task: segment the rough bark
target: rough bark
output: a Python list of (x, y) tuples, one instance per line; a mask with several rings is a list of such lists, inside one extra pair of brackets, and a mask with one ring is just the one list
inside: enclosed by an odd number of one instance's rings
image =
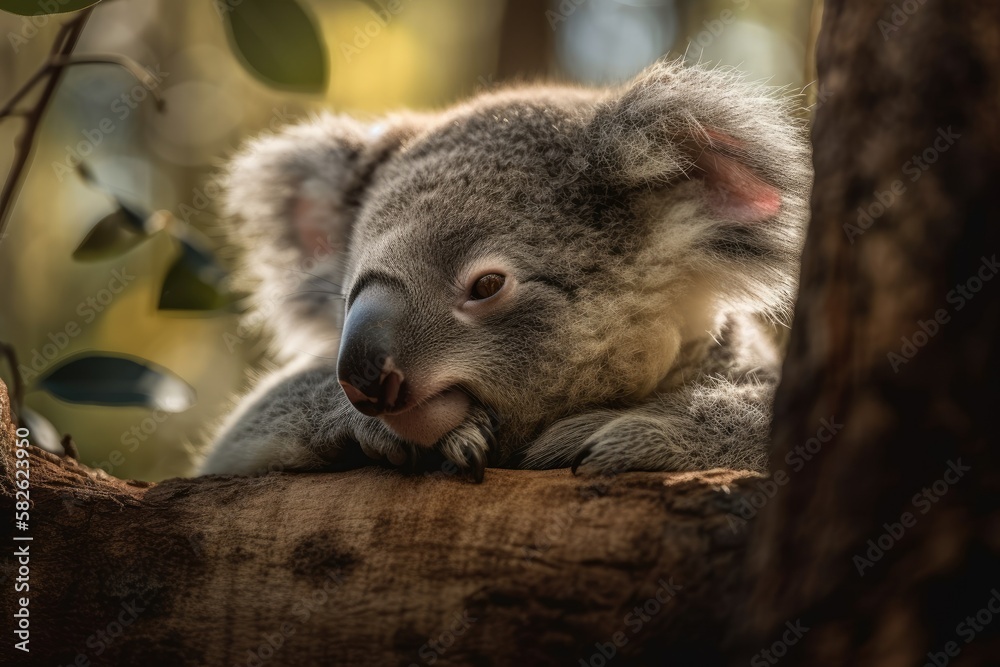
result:
[[(551, 75), (555, 28), (560, 24), (552, 25), (546, 13), (549, 8), (535, 0), (508, 0), (504, 11), (495, 76), (497, 83), (512, 80), (527, 80), (544, 79)], [(557, 21), (562, 19), (562, 15), (557, 13)]]
[[(4, 628), (0, 660), (4, 664), (71, 665), (82, 654), (90, 664), (221, 665), (432, 664), (558, 664), (579, 664), (619, 637), (627, 640), (614, 660), (618, 664), (718, 664), (718, 642), (736, 593), (746, 525), (732, 520), (731, 512), (753, 477), (724, 471), (689, 474), (624, 474), (612, 479), (581, 479), (564, 470), (545, 472), (490, 470), (481, 486), (446, 477), (416, 477), (374, 468), (336, 474), (273, 474), (266, 477), (177, 479), (157, 484), (126, 482), (34, 448), (30, 449), (32, 510), (29, 530), (30, 544), (30, 655), (14, 650), (9, 629), (16, 598), (10, 594), (17, 567), (8, 536), (2, 559)], [(13, 438), (6, 393), (2, 393), (3, 526), (12, 526)], [(659, 580), (679, 586), (670, 598)], [(648, 605), (646, 617), (633, 610)]]
[[(972, 637), (960, 624), (985, 609), (1000, 585), (1000, 476), (995, 419), (1000, 401), (1000, 280), (990, 266), (1000, 251), (1000, 203), (995, 182), (1000, 169), (1000, 4), (976, 2), (828, 0), (818, 51), (818, 69), (823, 95), (813, 129), (816, 174), (809, 233), (790, 350), (776, 402), (774, 469), (788, 472), (790, 478), (763, 510), (754, 530), (747, 574), (752, 587), (735, 665), (782, 640), (786, 622), (801, 621), (809, 632), (788, 651), (781, 664), (834, 665), (983, 665), (1000, 663), (1000, 615), (984, 612)], [(844, 427), (796, 472), (785, 459), (816, 437), (824, 417)], [(949, 469), (958, 462), (971, 468), (960, 477)], [(913, 163), (914, 156), (925, 154), (926, 171)], [(859, 207), (872, 217), (859, 219)]]

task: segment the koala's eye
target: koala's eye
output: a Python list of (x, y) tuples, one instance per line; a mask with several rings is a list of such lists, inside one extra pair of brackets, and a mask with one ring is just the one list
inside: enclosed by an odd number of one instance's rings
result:
[(470, 300), (481, 300), (486, 299), (498, 293), (505, 283), (505, 277), (499, 274), (491, 273), (478, 278), (471, 289)]

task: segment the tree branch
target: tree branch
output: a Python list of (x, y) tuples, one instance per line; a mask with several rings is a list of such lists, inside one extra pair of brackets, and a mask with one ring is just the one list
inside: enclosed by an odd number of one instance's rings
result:
[(23, 180), (24, 174), (34, 147), (35, 139), (50, 102), (58, 86), (67, 63), (59, 64), (60, 60), (68, 58), (75, 48), (94, 7), (92, 6), (82, 10), (68, 22), (61, 26), (47, 60), (25, 85), (20, 88), (4, 106), (0, 117), (9, 116), (14, 106), (39, 83), (48, 76), (44, 88), (37, 102), (25, 113), (25, 128), (16, 145), (15, 157), (0, 194), (0, 239), (4, 239), (4, 232)]
[[(751, 473), (720, 470), (686, 474), (628, 473), (607, 480), (574, 476), (567, 470), (529, 471), (490, 469), (481, 486), (446, 475), (409, 475), (374, 467), (342, 473), (274, 474), (254, 478), (212, 477), (170, 480), (157, 484), (126, 482), (33, 447), (29, 448), (31, 509), (21, 536), (30, 536), (30, 660), (45, 664), (89, 664), (292, 665), (364, 664), (443, 665), (502, 664), (559, 665), (604, 664), (601, 655), (614, 650), (615, 664), (721, 665), (719, 640), (733, 607), (746, 535), (746, 523), (732, 520), (735, 507), (758, 479)], [(14, 433), (6, 419), (7, 401), (0, 385), (0, 495), (15, 493)], [(10, 636), (0, 643), (0, 662), (7, 664), (20, 657)], [(0, 572), (18, 572), (14, 548), (0, 552)], [(13, 619), (19, 595), (2, 595), (0, 614)], [(112, 638), (95, 654), (101, 636)]]

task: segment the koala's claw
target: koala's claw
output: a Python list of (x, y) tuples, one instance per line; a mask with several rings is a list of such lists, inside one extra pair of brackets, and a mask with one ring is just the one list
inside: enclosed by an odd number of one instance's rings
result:
[[(452, 455), (447, 457), (464, 472), (477, 484), (483, 482), (487, 458), (486, 456), (488, 445), (484, 446), (480, 443), (469, 441), (458, 443), (458, 452), (454, 451), (455, 447), (451, 447)], [(460, 454), (461, 460), (455, 454)]]
[(482, 482), (490, 450), (496, 446), (496, 439), (487, 413), (475, 413), (464, 423), (449, 433), (438, 443), (437, 448), (443, 456), (464, 471), (468, 472), (476, 483)]
[(578, 469), (590, 455), (592, 452), (593, 444), (589, 442), (584, 444), (584, 445), (574, 458), (574, 459), (571, 465), (571, 473), (574, 475), (578, 475)]
[(492, 427), (481, 424), (476, 424), (488, 448), (493, 448), (496, 444), (496, 438), (495, 433)]
[(466, 462), (473, 481), (477, 484), (482, 483), (484, 478), (485, 464), (485, 459), (477, 454), (472, 448), (467, 448), (466, 453)]
[(617, 448), (621, 443), (594, 442), (592, 437), (591, 441), (585, 442), (581, 450), (575, 457), (571, 465), (571, 471), (572, 475), (589, 474), (597, 474), (614, 475), (622, 471), (622, 466), (617, 459), (623, 454)]
[(674, 470), (683, 469), (683, 450), (669, 437), (663, 421), (649, 418), (625, 415), (608, 423), (587, 438), (575, 458), (571, 469), (575, 475), (579, 467), (596, 474), (612, 475), (626, 471), (657, 470)]

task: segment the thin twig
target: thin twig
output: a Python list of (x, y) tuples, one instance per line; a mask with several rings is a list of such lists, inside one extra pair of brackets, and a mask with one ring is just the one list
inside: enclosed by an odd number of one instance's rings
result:
[(79, 452), (76, 444), (71, 434), (66, 433), (60, 441), (64, 451), (64, 456), (79, 461)]
[(4, 183), (3, 189), (0, 193), (0, 239), (4, 238), (4, 231), (22, 182), (24, 173), (29, 162), (37, 134), (46, 111), (62, 77), (64, 66), (54, 65), (56, 61), (67, 58), (71, 55), (93, 10), (92, 6), (79, 12), (73, 19), (62, 26), (50, 51), (50, 57), (29, 81), (30, 85), (23, 87), (14, 95), (13, 104), (9, 102), (3, 107), (7, 112), (44, 77), (48, 76), (45, 86), (37, 102), (25, 117), (25, 128), (16, 145), (15, 159)]
[(21, 88), (16, 91), (0, 111), (0, 118), (14, 114), (13, 109), (17, 103), (31, 91), (42, 79), (51, 74), (52, 68), (47, 62), (43, 67), (38, 70)]

